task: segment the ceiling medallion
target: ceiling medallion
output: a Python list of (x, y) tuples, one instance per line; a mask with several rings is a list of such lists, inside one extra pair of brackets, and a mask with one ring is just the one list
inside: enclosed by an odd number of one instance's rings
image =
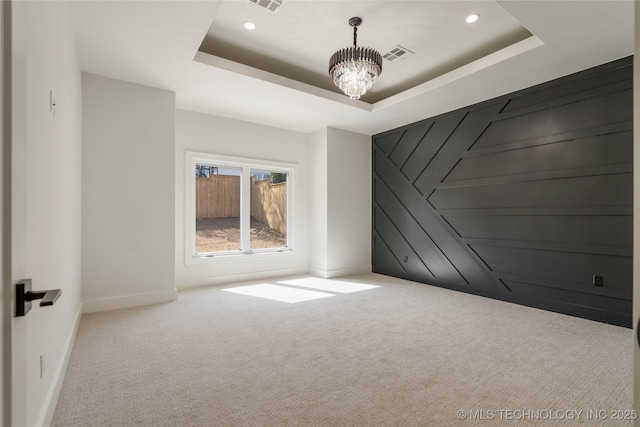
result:
[(329, 75), (337, 86), (348, 96), (352, 99), (357, 100), (370, 88), (381, 73), (382, 69), (382, 57), (377, 50), (367, 47), (361, 47), (357, 46), (357, 27), (362, 23), (362, 19), (358, 17), (354, 17), (349, 20), (349, 25), (354, 28), (353, 45), (339, 50), (332, 55), (329, 64)]

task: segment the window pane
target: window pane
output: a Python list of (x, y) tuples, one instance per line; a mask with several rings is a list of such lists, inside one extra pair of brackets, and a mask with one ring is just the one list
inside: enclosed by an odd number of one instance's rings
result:
[(213, 252), (238, 250), (241, 248), (240, 237), (240, 189), (241, 169), (212, 166), (212, 165), (197, 164), (195, 172), (196, 176), (196, 206), (195, 210), (196, 220), (196, 253), (200, 254)]
[(287, 188), (288, 174), (279, 172), (251, 170), (251, 218), (250, 245), (251, 249), (270, 248), (282, 248), (287, 246)]

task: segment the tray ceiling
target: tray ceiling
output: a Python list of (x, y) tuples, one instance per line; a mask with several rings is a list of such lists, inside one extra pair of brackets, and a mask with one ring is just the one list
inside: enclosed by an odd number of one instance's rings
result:
[[(371, 1), (348, 2), (328, 1), (285, 1), (273, 12), (249, 1), (228, 1), (222, 3), (200, 47), (201, 52), (333, 92), (341, 93), (328, 76), (328, 61), (333, 52), (352, 43), (352, 28), (347, 24), (350, 17), (359, 15), (364, 21), (358, 30), (358, 45), (374, 47), (385, 57), (382, 75), (361, 100), (374, 103), (431, 80), (532, 36), (530, 32), (494, 1), (395, 1), (391, 2)], [(481, 19), (469, 25), (464, 19), (471, 14), (479, 14)], [(250, 32), (242, 26), (245, 21), (255, 22), (257, 28)], [(404, 50), (406, 54), (397, 57), (391, 53), (398, 49)]]
[[(599, 0), (544, 1), (532, 0), (456, 1), (284, 0), (275, 13), (265, 10), (248, 0), (188, 1), (155, 0), (123, 1), (67, 1), (82, 71), (175, 92), (177, 108), (308, 133), (329, 126), (366, 134), (373, 134), (450, 111), (627, 56), (634, 53), (634, 1)], [(335, 50), (352, 44), (352, 31), (347, 22), (354, 15), (364, 19), (358, 31), (358, 44), (372, 46), (384, 54), (399, 45), (413, 52), (394, 61), (384, 60), (382, 76), (363, 100), (351, 100), (339, 92), (327, 75), (328, 59)], [(471, 26), (464, 21), (469, 12), (481, 14), (480, 20)], [(241, 24), (250, 19), (258, 25), (254, 32), (246, 31)]]

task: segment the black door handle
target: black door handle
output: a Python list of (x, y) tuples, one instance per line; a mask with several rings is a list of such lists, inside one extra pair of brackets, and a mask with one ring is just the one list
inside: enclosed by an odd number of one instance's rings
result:
[(24, 316), (31, 310), (31, 301), (41, 299), (40, 306), (49, 306), (54, 304), (58, 300), (61, 295), (62, 291), (58, 289), (35, 292), (32, 291), (32, 283), (31, 279), (25, 279), (16, 285), (16, 317)]

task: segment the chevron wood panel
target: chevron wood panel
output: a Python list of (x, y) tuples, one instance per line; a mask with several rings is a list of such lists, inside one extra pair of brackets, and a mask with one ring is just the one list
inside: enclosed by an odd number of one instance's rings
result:
[[(632, 57), (614, 62), (508, 95), (373, 136), (373, 230), (372, 265), (376, 272), (508, 301), (630, 327), (632, 290), (632, 223), (633, 179)], [(602, 286), (594, 286), (594, 276), (602, 277)]]

